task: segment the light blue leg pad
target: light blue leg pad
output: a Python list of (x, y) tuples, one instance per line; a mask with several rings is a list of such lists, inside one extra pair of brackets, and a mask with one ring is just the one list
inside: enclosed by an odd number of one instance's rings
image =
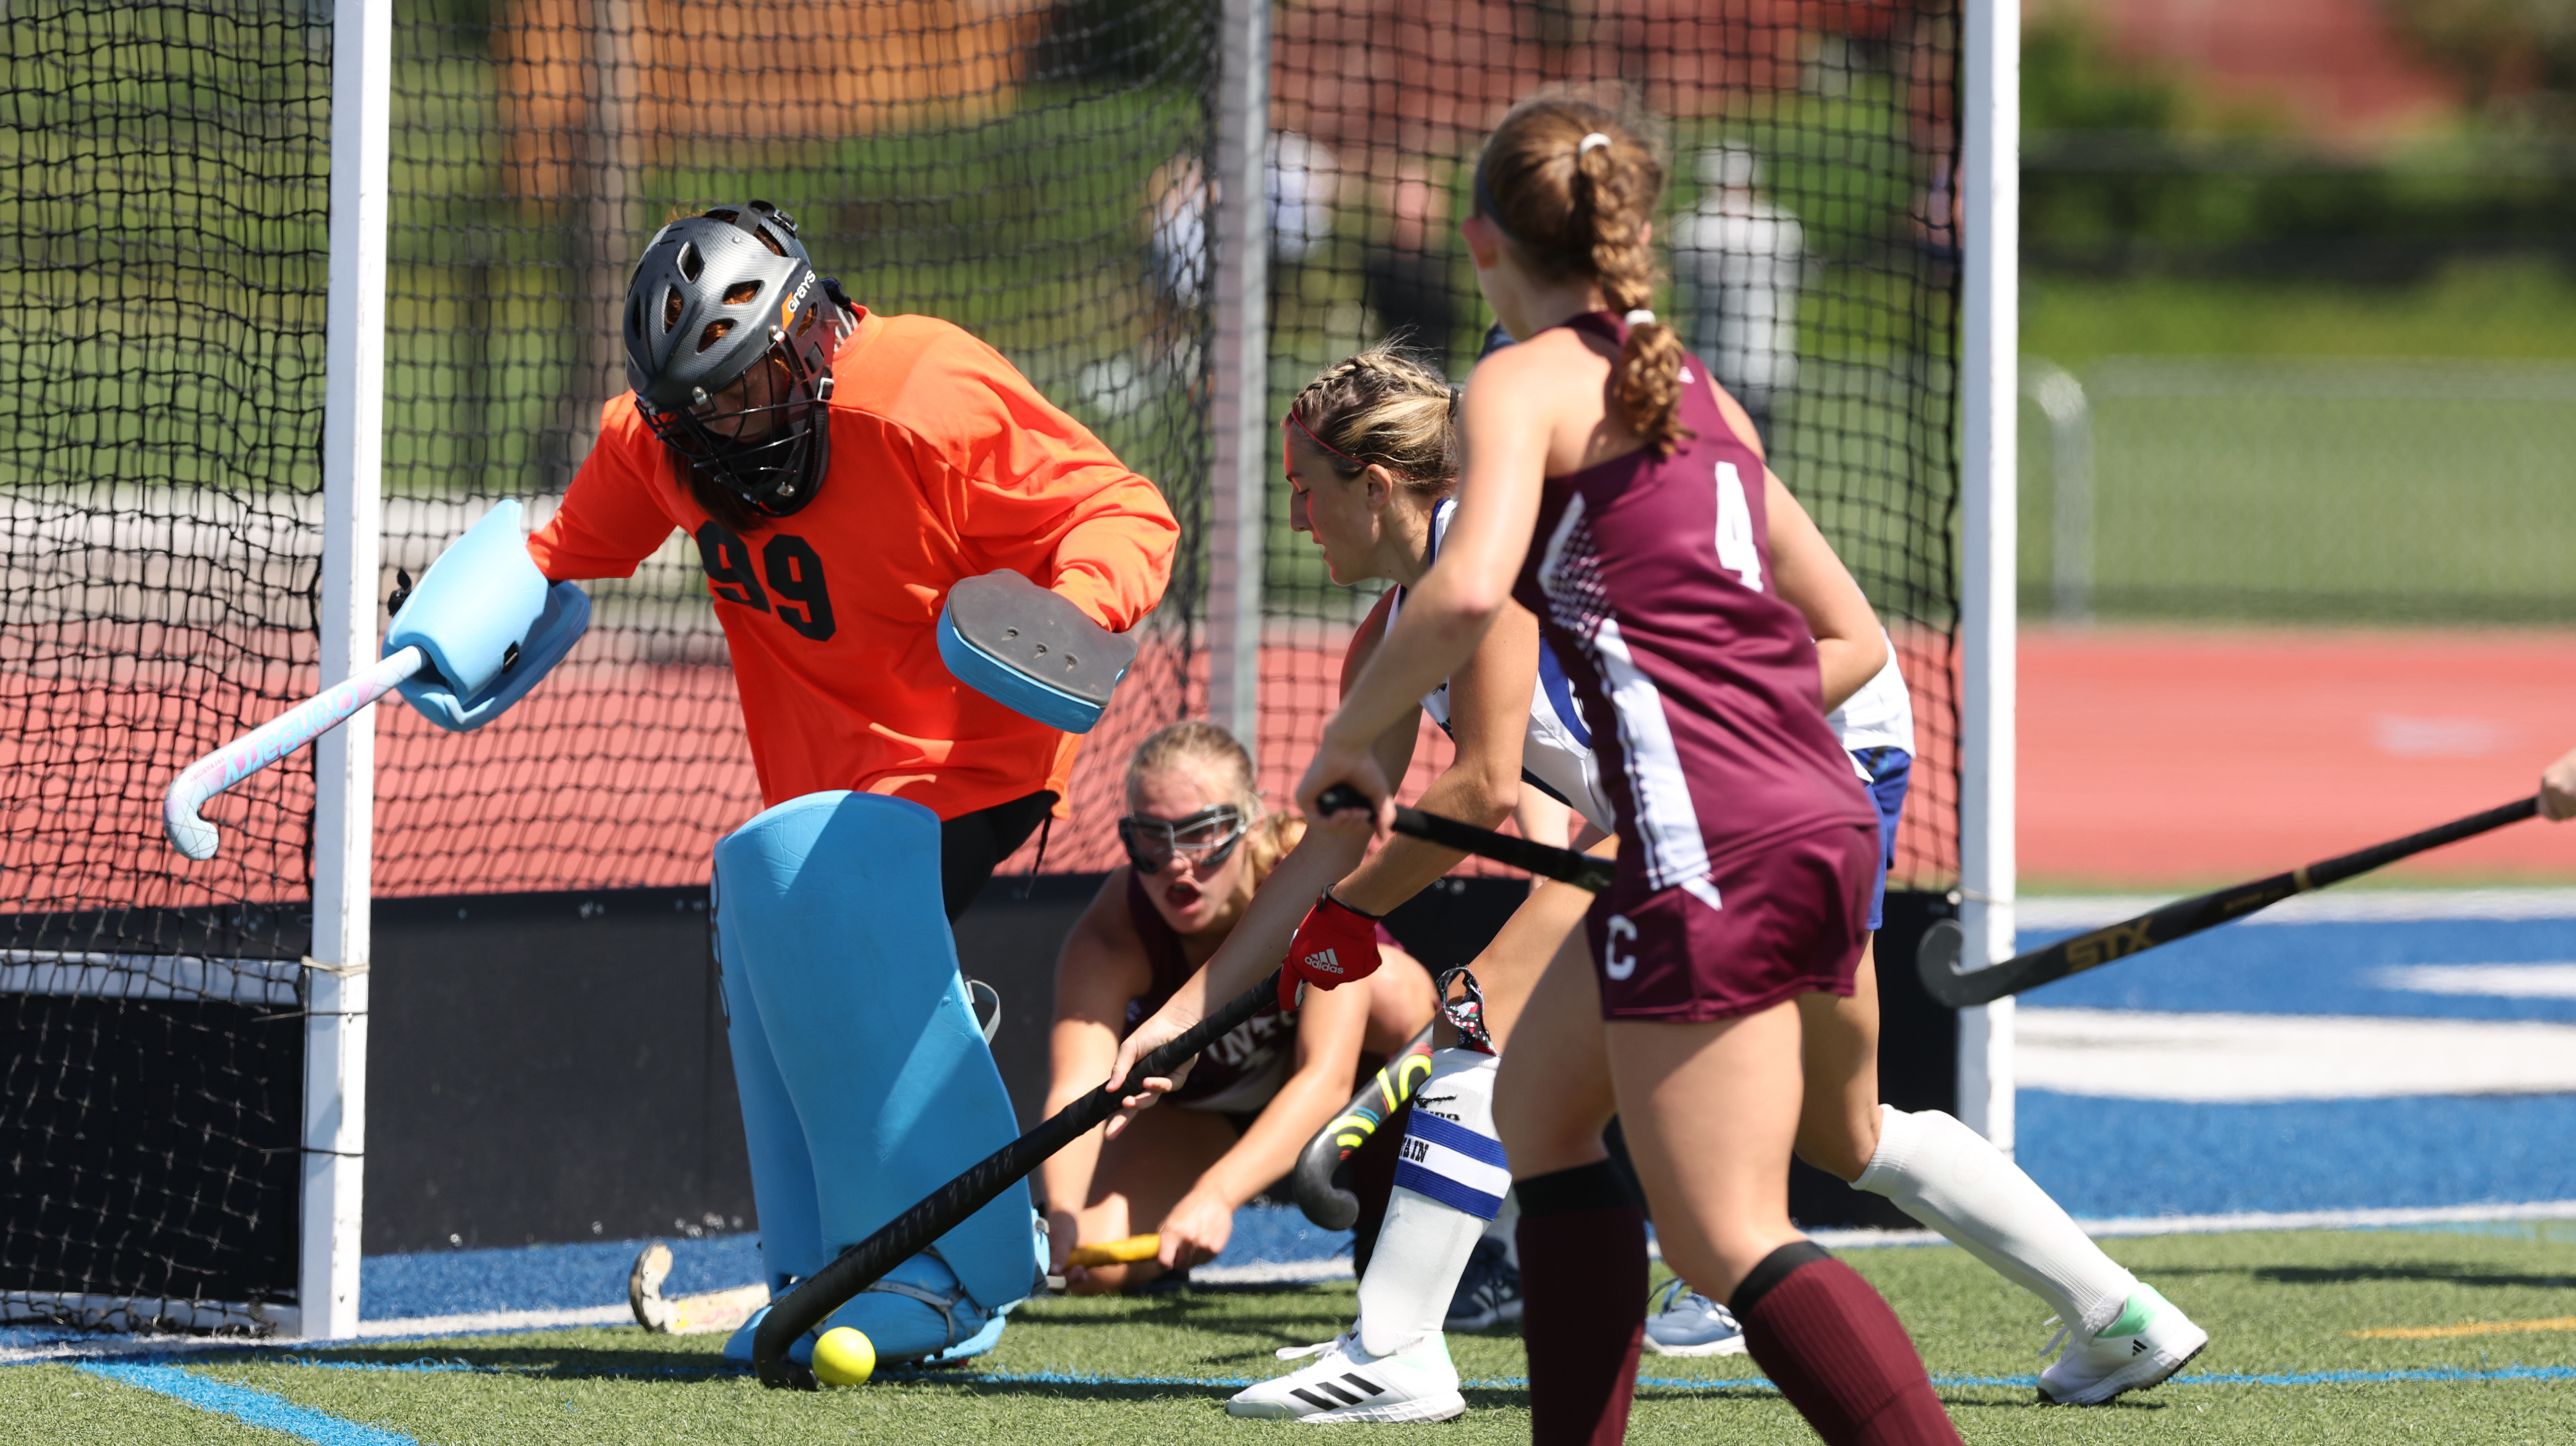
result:
[[(917, 804), (877, 795), (834, 792), (805, 796), (768, 810), (716, 845), (720, 932), (728, 982), (744, 980), (776, 1073), (806, 1140), (824, 1258), (835, 1256), (1018, 1135), (1017, 1120), (969, 1002), (941, 904), (938, 818)], [(865, 1330), (883, 1361), (908, 1360), (966, 1345), (1032, 1290), (1040, 1268), (1028, 1190), (1018, 1183), (825, 1322)]]
[(528, 552), (519, 503), (502, 501), (442, 553), (415, 587), (387, 631), (382, 656), (413, 645), (425, 651), (432, 669), (399, 685), (401, 693), (424, 716), (448, 731), (472, 731), (502, 714), (563, 658), (586, 629), (591, 609), (587, 595), (572, 582), (548, 583)]
[(774, 1296), (783, 1293), (792, 1280), (810, 1276), (829, 1260), (822, 1247), (814, 1176), (803, 1130), (771, 1052), (754, 997), (740, 966), (742, 952), (721, 894), (716, 907), (720, 980), (753, 1185), (764, 1276)]

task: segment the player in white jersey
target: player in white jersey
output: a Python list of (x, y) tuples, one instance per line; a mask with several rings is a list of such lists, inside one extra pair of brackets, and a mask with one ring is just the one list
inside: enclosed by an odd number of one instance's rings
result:
[[(1589, 900), (1577, 890), (1534, 894), (1470, 967), (1441, 978), (1445, 1010), (1430, 1074), (1415, 1091), (1400, 1169), (1382, 1228), (1361, 1262), (1360, 1320), (1344, 1337), (1302, 1353), (1321, 1357), (1301, 1370), (1243, 1391), (1228, 1404), (1234, 1415), (1287, 1419), (1386, 1421), (1448, 1419), (1464, 1410), (1443, 1334), (1470, 1316), (1477, 1327), (1517, 1317), (1518, 1293), (1507, 1237), (1489, 1228), (1504, 1211), (1508, 1174), (1490, 1116), (1494, 1066), (1532, 985)], [(1284, 424), (1292, 525), (1314, 538), (1336, 583), (1396, 582), (1355, 633), (1344, 663), (1345, 680), (1364, 667), (1402, 604), (1403, 587), (1431, 565), (1449, 514), (1457, 467), (1449, 384), (1433, 370), (1382, 347), (1330, 367), (1299, 393)], [(1490, 827), (1512, 817), (1524, 787), (1533, 787), (1605, 825), (1611, 817), (1581, 716), (1562, 675), (1543, 655), (1535, 619), (1524, 612), (1499, 623), (1472, 660), (1421, 701), (1457, 752), (1420, 801), (1423, 808)], [(1461, 854), (1400, 837), (1331, 888), (1299, 931), (1289, 957), (1334, 956), (1353, 978), (1367, 973), (1368, 925), (1455, 867)], [(1381, 741), (1382, 764), (1399, 777), (1410, 764), (1418, 730), (1410, 721)]]

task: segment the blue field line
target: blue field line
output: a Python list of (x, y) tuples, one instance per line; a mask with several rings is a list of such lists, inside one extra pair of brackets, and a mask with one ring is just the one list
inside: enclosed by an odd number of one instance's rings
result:
[[(2163, 1384), (2170, 1386), (2253, 1385), (2282, 1387), (2420, 1382), (2449, 1383), (2576, 1380), (2576, 1366), (2515, 1366), (2480, 1370), (2449, 1368), (2374, 1371), (2352, 1370), (2267, 1374), (2212, 1373), (2173, 1377)], [(912, 1382), (954, 1381), (959, 1383), (1148, 1386), (1239, 1388), (1260, 1383), (1249, 1377), (1124, 1376), (1058, 1371), (1031, 1372), (888, 1372), (887, 1376)], [(1753, 1390), (1776, 1393), (1777, 1388), (1765, 1377), (1716, 1378), (1639, 1376), (1636, 1383), (1639, 1388), (1693, 1391)], [(1988, 1376), (1934, 1373), (1929, 1378), (1936, 1387), (1971, 1388), (2036, 1388), (2037, 1375)], [(1530, 1382), (1524, 1377), (1461, 1379), (1462, 1389), (1526, 1390)]]
[[(306, 1410), (267, 1393), (206, 1380), (169, 1365), (86, 1363), (79, 1368), (331, 1446), (417, 1446), (407, 1437)], [(2532, 1381), (2576, 1381), (2576, 1366), (2506, 1366), (2477, 1370), (2450, 1367), (2269, 1373), (2206, 1373), (2175, 1376), (2163, 1384), (2178, 1387), (2244, 1385), (2275, 1387), (2404, 1383), (2476, 1383)], [(1272, 1378), (1121, 1375), (1058, 1370), (1016, 1372), (888, 1369), (876, 1379), (916, 1384), (1102, 1386), (1242, 1389)], [(409, 1362), (330, 1361), (283, 1355), (276, 1364), (328, 1370), (515, 1375), (534, 1374), (525, 1368), (484, 1366), (456, 1358), (422, 1358)], [(1732, 1378), (1638, 1376), (1640, 1389), (1716, 1392), (1743, 1390), (1777, 1393), (1769, 1379), (1758, 1375)], [(1935, 1387), (2032, 1389), (2040, 1379), (2030, 1373), (2004, 1376), (1933, 1373), (1928, 1378)], [(586, 1374), (673, 1376), (739, 1375), (747, 1368), (729, 1365), (720, 1367), (611, 1368)], [(1527, 1390), (1527, 1377), (1461, 1379), (1462, 1389)], [(314, 1425), (282, 1425), (278, 1412)]]
[(167, 1396), (202, 1411), (222, 1415), (323, 1446), (420, 1446), (411, 1436), (349, 1421), (295, 1404), (271, 1393), (202, 1377), (175, 1365), (86, 1361), (76, 1368), (103, 1379)]

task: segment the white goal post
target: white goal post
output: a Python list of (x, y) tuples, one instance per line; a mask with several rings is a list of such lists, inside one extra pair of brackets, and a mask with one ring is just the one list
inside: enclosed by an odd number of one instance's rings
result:
[[(1996, 963), (2012, 957), (2014, 949), (2017, 574), (2018, 270), (2018, 156), (2021, 11), (2019, 0), (1970, 0), (1961, 57), (1963, 122), (1961, 166), (1962, 330), (1962, 515), (1960, 904), (1966, 962)], [(2009, 1154), (2014, 1146), (2013, 1000), (1960, 1011), (1958, 1045), (1959, 1117)]]
[[(377, 643), (391, 84), (392, 0), (334, 0), (324, 458), (324, 535), (319, 620), (321, 686), (340, 683), (374, 661)], [(374, 710), (368, 707), (316, 743), (312, 938), (304, 972), (305, 1064), (296, 1313), (282, 1333), (313, 1339), (354, 1336), (359, 1314), (374, 776)]]

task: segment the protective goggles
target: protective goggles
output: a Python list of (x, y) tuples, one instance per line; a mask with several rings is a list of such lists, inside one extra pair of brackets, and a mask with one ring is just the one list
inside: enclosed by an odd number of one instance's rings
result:
[(1135, 868), (1147, 872), (1158, 872), (1176, 855), (1188, 860), (1195, 869), (1212, 869), (1225, 863), (1249, 828), (1241, 809), (1232, 804), (1217, 804), (1174, 821), (1126, 815), (1117, 821), (1118, 836)]

